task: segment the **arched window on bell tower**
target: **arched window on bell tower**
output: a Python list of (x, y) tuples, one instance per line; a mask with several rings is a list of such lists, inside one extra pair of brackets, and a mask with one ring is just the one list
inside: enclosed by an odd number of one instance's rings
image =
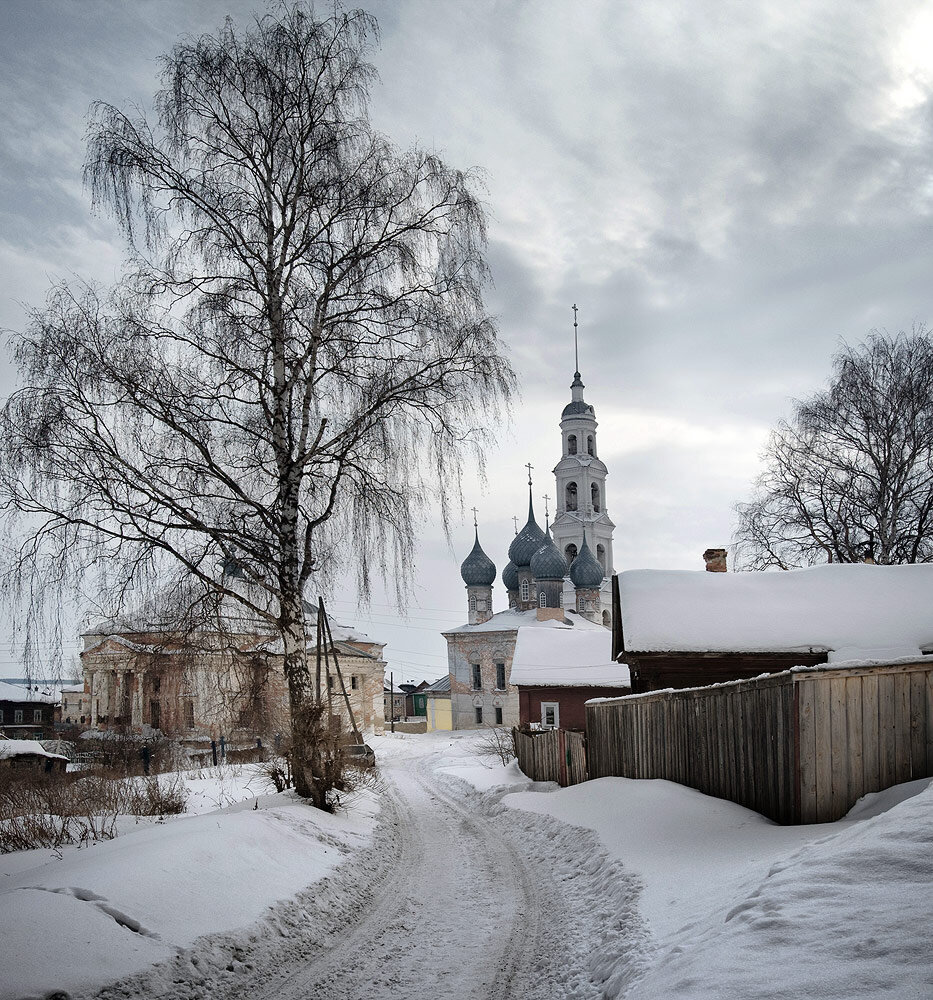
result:
[(576, 482), (571, 482), (567, 484), (566, 491), (566, 511), (577, 511), (578, 507), (577, 502), (577, 486)]
[(578, 552), (576, 544), (570, 543), (565, 547), (564, 554), (568, 567), (569, 567), (577, 556)]
[(598, 483), (591, 483), (591, 500), (593, 511), (597, 514), (600, 510), (600, 495)]
[(604, 572), (604, 576), (607, 572), (606, 559), (606, 554), (605, 547), (599, 543), (596, 548), (596, 553), (597, 559)]
[(590, 434), (587, 439), (587, 453), (591, 456), (595, 457), (595, 446), (594, 437)]
[(567, 444), (568, 455), (577, 455), (577, 438), (575, 434), (568, 435)]

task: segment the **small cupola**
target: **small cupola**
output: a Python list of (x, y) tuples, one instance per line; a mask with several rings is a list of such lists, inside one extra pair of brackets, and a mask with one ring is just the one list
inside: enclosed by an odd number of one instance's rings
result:
[(472, 550), (461, 565), (461, 576), (466, 586), (490, 586), (494, 583), (497, 571), (495, 565), (482, 548), (478, 539), (478, 529), (475, 529), (475, 542)]
[(597, 589), (602, 585), (603, 577), (602, 567), (590, 549), (584, 536), (583, 542), (580, 551), (569, 568), (569, 576), (576, 589)]

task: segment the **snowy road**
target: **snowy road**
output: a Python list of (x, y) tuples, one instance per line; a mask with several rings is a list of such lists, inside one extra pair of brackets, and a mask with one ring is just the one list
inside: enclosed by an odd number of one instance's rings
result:
[(373, 848), (361, 852), (329, 878), (278, 911), (248, 937), (233, 935), (208, 940), (200, 951), (184, 955), (160, 975), (141, 976), (105, 990), (102, 997), (151, 996), (310, 1000), (502, 1000), (513, 997), (582, 1000), (617, 994), (641, 968), (645, 933), (636, 908), (638, 884), (600, 850), (595, 837), (542, 816), (502, 808), (497, 791), (482, 793), (443, 771), (443, 752), (407, 754), (403, 751), (380, 764), (386, 806)]

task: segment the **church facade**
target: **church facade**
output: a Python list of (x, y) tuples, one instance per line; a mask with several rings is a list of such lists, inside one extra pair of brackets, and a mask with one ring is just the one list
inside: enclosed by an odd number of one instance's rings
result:
[(558, 498), (554, 521), (542, 530), (535, 519), (529, 474), (529, 517), (508, 548), (509, 561), (500, 576), (507, 595), (508, 608), (493, 612), (493, 589), (498, 569), (481, 547), (476, 526), (474, 547), (460, 568), (466, 590), (468, 623), (443, 633), (447, 642), (453, 728), (458, 729), (519, 724), (519, 692), (510, 682), (512, 660), (519, 627), (602, 629), (611, 627), (611, 592), (613, 523), (608, 516), (606, 497), (607, 466), (598, 458), (595, 409), (583, 399), (584, 385), (578, 370), (571, 385), (571, 399), (561, 414), (561, 457), (554, 469)]

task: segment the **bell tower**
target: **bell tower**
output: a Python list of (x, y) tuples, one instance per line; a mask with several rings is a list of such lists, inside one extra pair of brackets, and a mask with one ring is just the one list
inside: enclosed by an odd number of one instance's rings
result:
[[(597, 424), (594, 407), (584, 401), (584, 385), (579, 371), (577, 337), (577, 308), (574, 304), (574, 331), (576, 368), (571, 386), (571, 400), (563, 409), (560, 422), (562, 453), (560, 460), (554, 468), (557, 492), (556, 514), (551, 530), (554, 543), (570, 566), (583, 547), (584, 536), (588, 537), (590, 549), (603, 572), (600, 612), (611, 612), (610, 578), (613, 572), (613, 552), (612, 547), (614, 524), (608, 516), (606, 493), (607, 468), (598, 456), (597, 439)], [(567, 576), (564, 585), (564, 608), (576, 608), (575, 589)], [(600, 615), (601, 620), (608, 625), (608, 616)]]

